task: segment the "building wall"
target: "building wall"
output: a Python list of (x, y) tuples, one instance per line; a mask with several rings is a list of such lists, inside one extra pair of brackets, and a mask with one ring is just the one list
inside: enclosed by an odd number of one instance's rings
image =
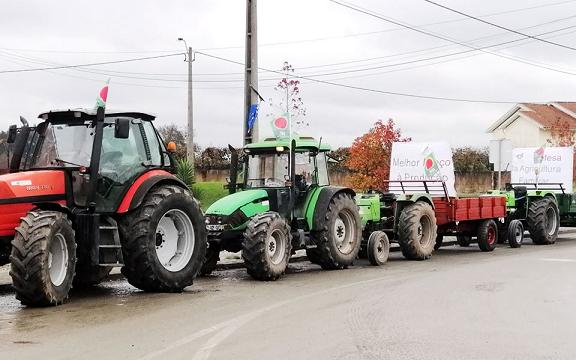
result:
[(503, 138), (511, 140), (513, 147), (531, 147), (540, 146), (544, 144), (546, 140), (542, 138), (540, 128), (538, 124), (531, 120), (520, 117), (505, 128), (494, 133), (498, 138)]

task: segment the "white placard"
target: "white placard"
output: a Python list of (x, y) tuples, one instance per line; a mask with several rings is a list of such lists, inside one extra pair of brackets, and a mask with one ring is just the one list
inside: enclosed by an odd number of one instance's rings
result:
[(545, 147), (535, 148), (517, 148), (513, 149), (511, 176), (511, 183), (562, 183), (567, 192), (572, 192), (573, 170), (573, 149), (570, 147)]
[(456, 191), (454, 185), (455, 179), (451, 148), (449, 144), (444, 142), (420, 143), (406, 142), (408, 143), (394, 143), (392, 147), (392, 151), (390, 167), (390, 180), (436, 180), (445, 181), (449, 196), (456, 196)]

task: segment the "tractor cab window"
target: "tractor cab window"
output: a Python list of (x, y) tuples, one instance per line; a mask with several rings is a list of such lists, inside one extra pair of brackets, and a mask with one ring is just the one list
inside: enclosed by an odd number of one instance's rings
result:
[(264, 187), (284, 187), (288, 179), (289, 169), (289, 154), (285, 153), (265, 153), (267, 154), (249, 155), (248, 158), (248, 168), (247, 187), (249, 188)]

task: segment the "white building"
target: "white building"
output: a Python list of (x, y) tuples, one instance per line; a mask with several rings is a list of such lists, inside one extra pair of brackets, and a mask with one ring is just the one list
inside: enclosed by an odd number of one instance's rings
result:
[(550, 128), (556, 126), (568, 127), (572, 130), (576, 130), (576, 102), (557, 102), (548, 104), (521, 103), (516, 105), (488, 128), (487, 132), (492, 134), (494, 139), (507, 139), (511, 140), (513, 147), (530, 147), (543, 146), (550, 143), (552, 139)]

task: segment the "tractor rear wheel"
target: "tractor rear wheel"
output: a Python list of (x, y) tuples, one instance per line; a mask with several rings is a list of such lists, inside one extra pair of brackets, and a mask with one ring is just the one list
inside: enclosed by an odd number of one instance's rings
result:
[(478, 245), (481, 251), (488, 252), (492, 251), (496, 248), (498, 236), (498, 228), (494, 220), (489, 219), (482, 222), (478, 228), (477, 241), (478, 239)]
[(527, 218), (527, 223), (531, 238), (534, 244), (541, 245), (547, 245), (555, 243), (559, 229), (559, 211), (556, 202), (550, 198), (543, 198), (533, 201), (530, 205)]
[(458, 245), (461, 247), (469, 247), (472, 242), (472, 237), (473, 236), (460, 234), (456, 236)]
[(285, 219), (275, 212), (266, 212), (253, 217), (250, 221), (244, 234), (245, 240), (243, 245), (242, 256), (248, 273), (256, 280), (271, 281), (276, 280), (286, 271), (291, 253), (291, 243), (292, 239), (290, 227)]
[(523, 242), (524, 236), (524, 228), (520, 220), (513, 220), (509, 223), (507, 234), (507, 238), (509, 245), (513, 248), (517, 248), (521, 247)]
[(16, 234), (12, 244), (10, 275), (12, 279), (17, 298), (23, 304), (29, 306), (46, 306), (62, 304), (66, 299), (73, 283), (76, 261), (76, 245), (72, 225), (66, 214), (55, 211), (48, 211), (34, 210), (22, 218), (20, 226), (16, 228)]
[(205, 258), (207, 242), (204, 218), (197, 202), (186, 189), (175, 185), (163, 185), (151, 189), (144, 199), (140, 207), (124, 216), (121, 220), (122, 237), (121, 241), (125, 266), (121, 269), (130, 284), (145, 291), (158, 292), (179, 292), (192, 283), (199, 271)]
[(433, 252), (437, 236), (437, 228), (435, 214), (431, 206), (427, 203), (419, 201), (404, 208), (399, 218), (399, 244), (405, 258), (412, 260), (424, 260), (429, 258)]
[(217, 262), (219, 261), (220, 247), (217, 243), (208, 243), (208, 247), (206, 251), (206, 255), (200, 273), (203, 276), (207, 276), (211, 274), (215, 270), (217, 266)]
[(361, 225), (361, 221), (357, 206), (351, 195), (344, 193), (339, 193), (334, 196), (329, 203), (328, 208), (324, 217), (324, 228), (311, 234), (317, 246), (316, 250), (319, 257), (319, 264), (323, 269), (328, 270), (344, 269), (352, 265), (357, 256), (360, 249), (362, 237)]
[(367, 249), (367, 256), (371, 265), (378, 266), (384, 265), (388, 260), (390, 248), (390, 245), (388, 237), (385, 232), (381, 231), (376, 231), (371, 233), (368, 240)]

